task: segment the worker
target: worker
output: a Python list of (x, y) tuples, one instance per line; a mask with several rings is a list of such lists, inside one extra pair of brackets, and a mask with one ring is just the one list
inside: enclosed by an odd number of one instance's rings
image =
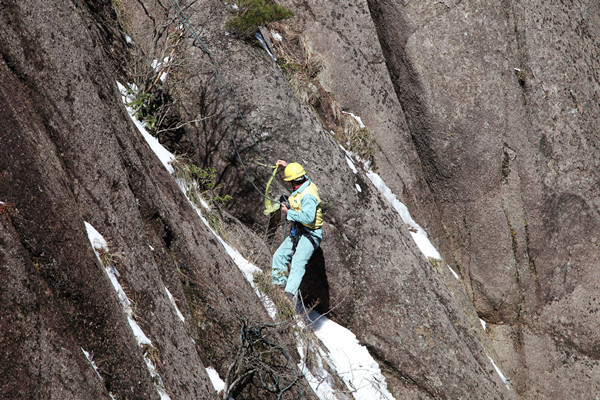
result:
[[(305, 273), (305, 268), (313, 253), (320, 245), (322, 238), (322, 224), (323, 226), (321, 203), (317, 187), (306, 175), (303, 167), (297, 163), (289, 163), (279, 159), (275, 165), (284, 167), (284, 180), (290, 182), (292, 191), (289, 197), (289, 207), (286, 203), (281, 204), (282, 215), (292, 223), (290, 235), (286, 237), (273, 256), (272, 267), (272, 280), (273, 284), (283, 287), (285, 295), (294, 304), (300, 284)], [(288, 274), (288, 265), (291, 260), (291, 266)]]

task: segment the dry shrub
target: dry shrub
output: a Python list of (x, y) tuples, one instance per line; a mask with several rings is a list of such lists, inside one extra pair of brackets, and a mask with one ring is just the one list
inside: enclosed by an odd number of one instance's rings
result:
[(294, 32), (283, 23), (269, 24), (269, 29), (281, 35), (282, 40), (273, 40), (274, 53), (278, 58), (278, 63), (299, 98), (313, 110), (328, 131), (333, 132), (340, 143), (364, 161), (374, 164), (374, 142), (372, 133), (368, 128), (361, 126), (355, 118), (347, 113), (331, 93), (326, 91), (320, 81), (319, 74), (326, 67), (323, 59), (310, 45), (305, 36), (300, 33)]

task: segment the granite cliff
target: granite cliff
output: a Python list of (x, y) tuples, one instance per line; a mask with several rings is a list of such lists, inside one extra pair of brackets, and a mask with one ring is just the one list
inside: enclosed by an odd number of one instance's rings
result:
[[(280, 159), (300, 162), (321, 189), (326, 227), (322, 250), (310, 266), (301, 289), (307, 302), (353, 332), (379, 365), (390, 393), (397, 399), (463, 398), (482, 399), (595, 398), (600, 392), (597, 321), (598, 209), (598, 136), (600, 76), (600, 7), (595, 2), (431, 1), (280, 1), (296, 16), (260, 27), (273, 58), (255, 38), (228, 33), (224, 25), (241, 9), (225, 1), (12, 1), (0, 4), (0, 279), (0, 397), (13, 399), (94, 398), (221, 399), (208, 376), (211, 368), (228, 381), (234, 398), (324, 398), (304, 373), (294, 375), (295, 365), (303, 362), (293, 330), (274, 321), (260, 296), (262, 273), (249, 280), (226, 247), (232, 247), (268, 275), (271, 256), (286, 226), (264, 215), (262, 192), (272, 170), (262, 165)], [(130, 89), (136, 115), (184, 167), (192, 165), (209, 176), (204, 220), (128, 116), (117, 81)], [(272, 350), (244, 375), (241, 362), (248, 344), (257, 342)], [(427, 258), (412, 238), (422, 226), (441, 256)], [(374, 177), (381, 177), (418, 223), (407, 223)], [(330, 370), (335, 399), (358, 397)], [(93, 246), (89, 226), (105, 238), (106, 246)], [(271, 369), (266, 383), (259, 368)], [(142, 329), (147, 341), (136, 334), (135, 325)], [(509, 379), (504, 383), (495, 366)]]

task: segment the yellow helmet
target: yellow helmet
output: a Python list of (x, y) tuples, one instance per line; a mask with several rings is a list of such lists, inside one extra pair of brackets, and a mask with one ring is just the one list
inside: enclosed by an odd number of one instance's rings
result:
[(287, 181), (291, 181), (301, 177), (306, 174), (302, 166), (298, 163), (293, 162), (287, 165), (284, 171), (284, 180)]

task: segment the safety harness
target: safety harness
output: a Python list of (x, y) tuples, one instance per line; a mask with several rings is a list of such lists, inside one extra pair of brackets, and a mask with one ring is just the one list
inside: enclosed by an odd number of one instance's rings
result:
[(314, 238), (314, 235), (306, 228), (300, 223), (293, 221), (291, 230), (292, 246), (292, 254), (294, 254), (299, 241), (301, 236), (305, 236), (309, 240), (313, 246), (315, 251), (319, 246)]
[[(294, 254), (301, 236), (305, 236), (309, 240), (313, 246), (315, 251), (319, 246), (314, 238), (315, 235), (301, 223), (292, 220), (292, 223), (290, 231), (290, 235), (292, 239), (292, 255)], [(289, 196), (285, 195), (281, 195), (279, 200), (279, 202), (285, 204), (288, 209), (291, 208), (289, 201)]]

